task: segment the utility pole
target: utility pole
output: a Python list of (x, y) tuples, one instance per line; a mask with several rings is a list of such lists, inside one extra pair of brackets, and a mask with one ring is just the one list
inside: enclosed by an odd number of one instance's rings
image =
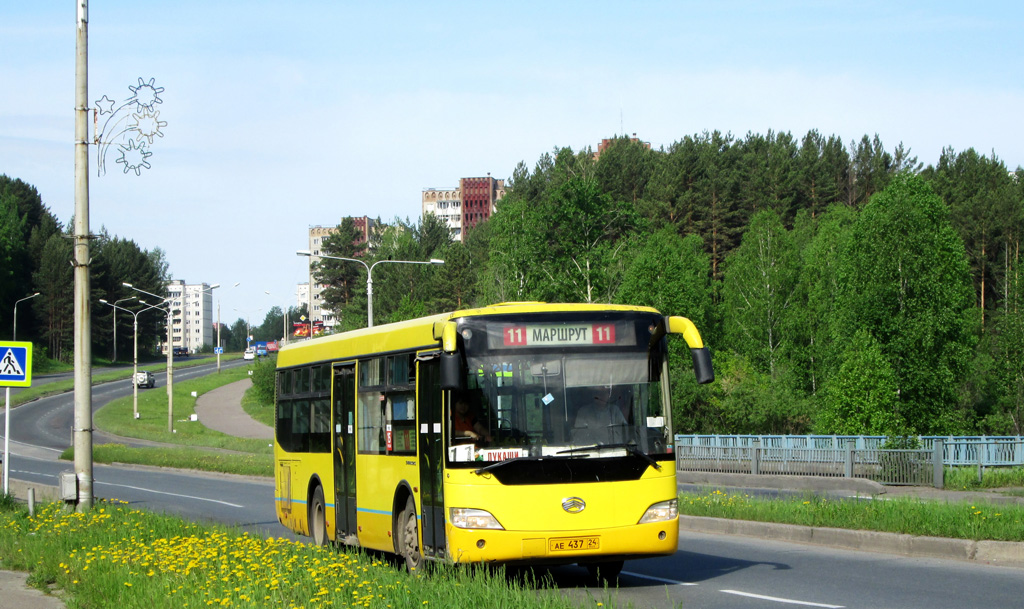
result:
[(77, 13), (75, 113), (75, 166), (74, 171), (75, 193), (74, 242), (74, 365), (74, 418), (73, 429), (75, 470), (78, 486), (78, 512), (88, 511), (93, 505), (92, 421), (91, 402), (91, 329), (89, 296), (90, 290), (88, 144), (88, 0), (78, 0)]

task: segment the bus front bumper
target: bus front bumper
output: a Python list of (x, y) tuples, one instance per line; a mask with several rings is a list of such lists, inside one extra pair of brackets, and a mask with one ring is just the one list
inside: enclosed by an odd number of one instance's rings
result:
[(489, 562), (570, 563), (625, 559), (670, 555), (678, 550), (678, 518), (666, 521), (618, 527), (588, 530), (562, 531), (516, 531), (481, 529), (463, 529), (447, 524), (447, 544), (451, 560), (458, 563)]

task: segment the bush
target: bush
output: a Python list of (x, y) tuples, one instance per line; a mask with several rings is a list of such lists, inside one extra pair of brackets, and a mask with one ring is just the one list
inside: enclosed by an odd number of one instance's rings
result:
[(276, 353), (256, 360), (253, 365), (253, 372), (252, 376), (253, 390), (257, 398), (263, 403), (267, 405), (273, 405), (274, 401), (276, 384)]

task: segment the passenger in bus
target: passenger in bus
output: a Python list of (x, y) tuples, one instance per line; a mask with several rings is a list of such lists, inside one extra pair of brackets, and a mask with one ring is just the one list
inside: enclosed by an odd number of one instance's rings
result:
[(493, 438), (486, 427), (480, 420), (471, 404), (470, 398), (464, 392), (454, 395), (454, 404), (452, 414), (453, 438), (469, 438), (476, 442), (483, 440), (487, 442), (492, 442)]
[(573, 443), (586, 443), (591, 444), (621, 442), (622, 438), (615, 437), (623, 435), (627, 422), (622, 412), (617, 404), (611, 400), (611, 392), (609, 388), (596, 388), (591, 391), (577, 411), (573, 426), (572, 439)]

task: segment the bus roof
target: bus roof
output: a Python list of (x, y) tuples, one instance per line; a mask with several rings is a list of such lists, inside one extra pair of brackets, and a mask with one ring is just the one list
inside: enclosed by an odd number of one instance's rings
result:
[(433, 326), (435, 322), (478, 316), (537, 313), (569, 312), (626, 311), (646, 312), (659, 314), (657, 310), (650, 307), (601, 303), (589, 303), (506, 302), (473, 309), (467, 309), (388, 324), (355, 330), (289, 344), (279, 348), (277, 367), (288, 367), (318, 361), (324, 361), (355, 357), (371, 353), (383, 353), (434, 346), (439, 342), (433, 338)]

